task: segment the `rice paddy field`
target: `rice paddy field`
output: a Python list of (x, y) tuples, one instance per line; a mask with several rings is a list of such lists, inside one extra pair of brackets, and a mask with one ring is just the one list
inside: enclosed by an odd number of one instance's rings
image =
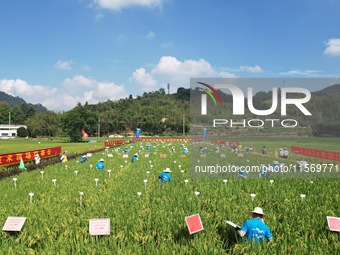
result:
[[(269, 175), (264, 178), (218, 178), (192, 178), (190, 155), (203, 144), (191, 144), (187, 142), (137, 142), (116, 147), (112, 147), (93, 154), (83, 165), (78, 158), (43, 168), (2, 179), (0, 183), (2, 194), (0, 198), (0, 222), (4, 224), (8, 216), (16, 216), (27, 217), (21, 232), (0, 231), (0, 253), (5, 254), (340, 254), (340, 233), (330, 231), (327, 224), (326, 216), (340, 217), (340, 187), (338, 178), (273, 178)], [(239, 141), (245, 146), (251, 144), (255, 151), (240, 158), (233, 154), (229, 148), (221, 147), (218, 152), (226, 155), (225, 160), (237, 164), (252, 164), (269, 163), (277, 159), (275, 153), (278, 148), (296, 145), (303, 147), (337, 151), (339, 141), (335, 139), (244, 139)], [(258, 244), (244, 242), (224, 220), (230, 220), (240, 225), (250, 217), (246, 212), (259, 205), (269, 217), (265, 219), (273, 235), (273, 242)], [(30, 150), (56, 146), (56, 142), (20, 141), (17, 148), (14, 141), (0, 141), (1, 153)], [(110, 235), (92, 236), (89, 232), (89, 219), (110, 218)], [(199, 213), (205, 230), (190, 235), (184, 217)], [(95, 144), (86, 143), (76, 144), (59, 143), (63, 149), (75, 154), (92, 150)], [(168, 166), (172, 171), (172, 183), (160, 183), (157, 176)], [(321, 163), (320, 159), (306, 158), (299, 155), (291, 155), (284, 163), (289, 164), (303, 159), (311, 163)], [(207, 158), (216, 154), (216, 145), (207, 144), (202, 145), (208, 147)], [(102, 172), (94, 168), (96, 163), (102, 157), (105, 161), (105, 168)], [(264, 157), (259, 155), (262, 145), (267, 145), (268, 152)], [(137, 152), (140, 158), (131, 164), (131, 156)], [(183, 145), (188, 146), (189, 153), (182, 153)], [(104, 148), (102, 141), (98, 141), (97, 148)], [(122, 152), (124, 148), (129, 149), (127, 153)], [(321, 162), (332, 164), (338, 162)], [(256, 195), (252, 200), (251, 193)], [(150, 150), (145, 149), (149, 144)]]

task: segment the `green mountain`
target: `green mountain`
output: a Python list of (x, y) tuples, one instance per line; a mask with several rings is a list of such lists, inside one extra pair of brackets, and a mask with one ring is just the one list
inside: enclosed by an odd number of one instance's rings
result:
[(8, 94), (2, 91), (0, 91), (0, 102), (6, 102), (11, 106), (9, 107), (19, 106), (22, 104), (27, 104), (27, 106), (31, 107), (37, 112), (35, 113), (40, 113), (47, 112), (48, 110), (47, 108), (40, 104), (34, 104), (28, 103), (23, 99), (17, 96), (15, 97)]

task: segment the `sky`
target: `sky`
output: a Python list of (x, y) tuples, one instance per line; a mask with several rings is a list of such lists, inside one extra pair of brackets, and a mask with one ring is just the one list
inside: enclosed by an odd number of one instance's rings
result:
[[(175, 93), (179, 87), (190, 88), (190, 78), (316, 78), (331, 77), (338, 78), (340, 74), (340, 0), (271, 0), (208, 0), (37, 0), (33, 1), (21, 0), (0, 0), (0, 91), (23, 98), (27, 103), (40, 103), (51, 111), (60, 112), (71, 110), (79, 103), (95, 103), (141, 95), (145, 92), (157, 91), (170, 85), (170, 93)], [(311, 90), (321, 89), (312, 86)]]

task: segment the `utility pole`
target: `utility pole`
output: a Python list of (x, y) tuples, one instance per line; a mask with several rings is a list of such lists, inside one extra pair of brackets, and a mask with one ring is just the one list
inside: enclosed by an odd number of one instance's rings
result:
[(169, 83), (167, 84), (168, 94), (170, 94), (170, 84)]
[(100, 116), (98, 119), (98, 137), (100, 137)]
[(11, 135), (11, 115), (9, 111), (9, 128), (8, 133), (9, 131), (8, 135), (9, 139)]
[(185, 136), (185, 116), (183, 113), (183, 136)]

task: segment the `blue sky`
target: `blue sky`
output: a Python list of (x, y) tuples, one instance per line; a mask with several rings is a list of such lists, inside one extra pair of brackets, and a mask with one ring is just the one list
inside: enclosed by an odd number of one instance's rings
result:
[(186, 0), (37, 0), (33, 2), (25, 0), (1, 0), (0, 5), (1, 12), (0, 19), (0, 90), (12, 95), (21, 97), (31, 103), (41, 103), (49, 109), (59, 112), (72, 109), (78, 103), (95, 103), (109, 99), (114, 100), (166, 88), (166, 84), (170, 83), (172, 94), (179, 87), (190, 87), (190, 78), (206, 77), (215, 78), (309, 77), (340, 77), (340, 0), (289, 0), (285, 1), (251, 0), (212, 0), (208, 1)]

